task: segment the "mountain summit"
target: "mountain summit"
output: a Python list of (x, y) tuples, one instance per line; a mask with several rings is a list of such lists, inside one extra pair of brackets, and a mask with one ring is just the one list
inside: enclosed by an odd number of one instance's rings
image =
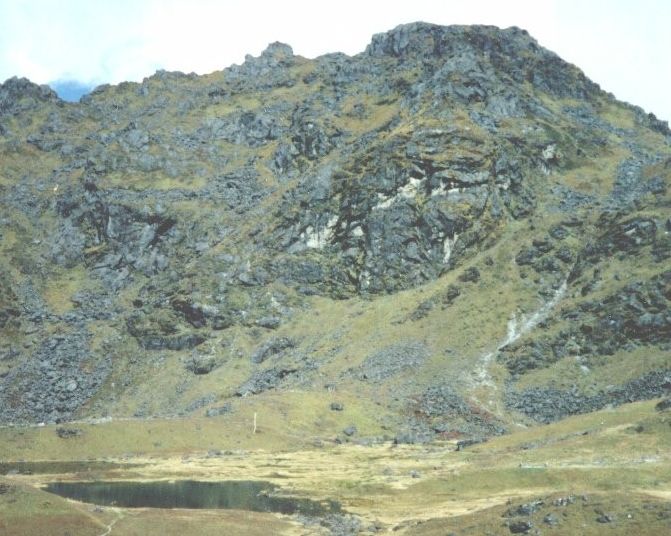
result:
[(19, 78), (0, 85), (0, 422), (55, 422), (94, 417), (209, 416), (261, 407), (286, 424), (298, 421), (306, 434), (337, 434), (339, 409), (352, 421), (347, 434), (417, 443), (443, 437), (480, 438), (613, 405), (662, 395), (671, 375), (671, 221), (670, 216), (671, 134), (666, 123), (604, 92), (577, 68), (543, 48), (522, 29), (413, 23), (375, 36), (364, 52), (352, 57), (335, 53), (310, 60), (294, 55), (288, 44), (272, 43), (260, 56), (203, 77), (161, 71), (141, 82), (98, 87), (78, 103), (62, 102), (51, 89)]

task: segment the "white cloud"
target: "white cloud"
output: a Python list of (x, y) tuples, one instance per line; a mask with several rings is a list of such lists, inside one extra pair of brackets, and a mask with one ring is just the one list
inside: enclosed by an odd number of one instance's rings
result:
[(95, 83), (140, 80), (158, 68), (204, 73), (242, 62), (246, 53), (258, 55), (268, 43), (277, 40), (289, 43), (297, 54), (312, 57), (328, 52), (340, 51), (351, 54), (362, 51), (374, 33), (388, 30), (401, 23), (419, 20), (441, 24), (491, 24), (503, 27), (514, 25), (525, 28), (544, 45), (585, 70), (587, 74), (606, 89), (667, 119), (671, 119), (671, 105), (665, 91), (671, 84), (671, 33), (667, 30), (671, 17), (671, 3), (664, 0), (594, 0), (590, 2), (582, 0), (436, 1), (427, 0), (372, 2), (345, 0), (327, 3), (286, 0), (282, 2), (251, 0), (0, 0), (0, 81), (17, 74), (41, 83), (66, 78)]

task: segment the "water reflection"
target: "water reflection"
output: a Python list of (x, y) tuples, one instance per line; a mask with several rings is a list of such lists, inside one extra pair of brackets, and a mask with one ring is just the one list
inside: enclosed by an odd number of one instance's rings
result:
[(186, 480), (182, 481), (133, 482), (125, 481), (103, 482), (56, 482), (48, 484), (45, 489), (50, 492), (79, 501), (103, 505), (114, 505), (126, 507), (182, 508), (205, 509), (238, 509), (262, 512), (276, 512), (284, 514), (292, 514), (299, 513), (312, 516), (317, 516), (340, 511), (340, 504), (334, 501), (316, 501), (300, 498), (279, 496), (275, 494), (278, 488), (269, 482), (257, 481), (237, 481), (207, 482)]

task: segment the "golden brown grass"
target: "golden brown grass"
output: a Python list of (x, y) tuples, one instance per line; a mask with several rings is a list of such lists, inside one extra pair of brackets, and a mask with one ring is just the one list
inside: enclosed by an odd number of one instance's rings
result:
[[(258, 434), (252, 434), (250, 413), (261, 408), (250, 407), (245, 410), (250, 420), (238, 426), (239, 415), (228, 418), (152, 421), (119, 421), (95, 425), (79, 425), (85, 434), (69, 441), (58, 438), (51, 427), (24, 429), (0, 429), (3, 458), (38, 459), (46, 451), (55, 459), (92, 458), (101, 459), (120, 458), (119, 449), (128, 449), (123, 459), (143, 465), (96, 473), (96, 479), (127, 479), (267, 480), (281, 487), (284, 492), (317, 499), (337, 499), (346, 510), (388, 528), (404, 525), (425, 529), (455, 523), (463, 528), (477, 519), (468, 515), (478, 512), (478, 523), (501, 523), (500, 510), (486, 510), (510, 501), (567, 493), (611, 496), (615, 493), (647, 498), (671, 494), (671, 430), (669, 413), (655, 412), (653, 400), (566, 419), (555, 424), (520, 430), (457, 453), (450, 442), (419, 446), (395, 446), (388, 442), (372, 446), (331, 444), (328, 437), (295, 438), (273, 418), (268, 423), (261, 417)], [(149, 526), (156, 512), (131, 512), (117, 523), (120, 529), (127, 526), (129, 531)], [(82, 474), (13, 476), (7, 482), (34, 485), (54, 479), (81, 479)], [(223, 518), (203, 513), (180, 512), (181, 516), (202, 524), (208, 530)], [(216, 448), (226, 451), (219, 457), (206, 456), (206, 450)], [(436, 518), (451, 518), (447, 520), (415, 525)], [(278, 414), (286, 410), (277, 398)], [(237, 518), (240, 526), (244, 528), (247, 518)], [(582, 523), (584, 516), (576, 515), (576, 523)], [(20, 517), (22, 509), (12, 514)], [(181, 518), (174, 518), (177, 527)]]

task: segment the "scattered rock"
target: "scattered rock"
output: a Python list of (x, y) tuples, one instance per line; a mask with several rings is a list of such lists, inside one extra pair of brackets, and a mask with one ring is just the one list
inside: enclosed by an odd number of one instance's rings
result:
[(428, 387), (420, 397), (417, 406), (417, 410), (428, 417), (447, 416), (464, 416), (469, 415), (472, 411), (471, 406), (451, 387), (446, 385)]
[(564, 226), (560, 225), (556, 225), (549, 230), (549, 235), (553, 238), (557, 240), (563, 240), (567, 238), (570, 234), (568, 230)]
[(411, 445), (428, 443), (434, 439), (434, 434), (431, 430), (421, 429), (407, 429), (409, 430), (404, 430), (397, 433), (394, 439), (394, 444), (404, 444)]
[(574, 504), (576, 499), (577, 498), (573, 495), (568, 495), (570, 496), (555, 498), (557, 499), (553, 500), (553, 505), (556, 506), (563, 507)]
[(514, 534), (524, 534), (528, 532), (533, 528), (533, 524), (529, 521), (523, 520), (519, 520), (521, 521), (516, 521), (512, 522), (508, 525), (510, 532)]
[(58, 437), (64, 439), (68, 439), (78, 437), (83, 434), (83, 430), (78, 428), (57, 428), (56, 433)]
[(231, 315), (222, 314), (218, 314), (210, 319), (210, 324), (213, 330), (221, 330), (226, 329), (234, 325), (235, 321)]
[(356, 516), (345, 514), (329, 514), (318, 519), (317, 521), (321, 527), (325, 527), (333, 536), (347, 536), (359, 534), (362, 528), (361, 520)]
[(269, 329), (275, 329), (280, 326), (281, 321), (280, 317), (274, 316), (267, 316), (261, 318), (256, 321), (256, 325)]
[(233, 411), (232, 405), (230, 403), (226, 403), (221, 406), (212, 408), (208, 408), (205, 413), (205, 417), (214, 417), (229, 413)]
[(293, 339), (285, 337), (281, 337), (279, 338), (272, 338), (254, 351), (251, 357), (251, 362), (258, 364), (262, 363), (269, 358), (280, 354), (288, 349), (294, 348), (297, 342)]
[(535, 387), (519, 391), (508, 390), (506, 394), (506, 403), (508, 407), (521, 412), (538, 421), (548, 423), (573, 415), (595, 411), (610, 405), (619, 405), (625, 403), (656, 398), (664, 394), (666, 390), (663, 386), (671, 374), (671, 370), (663, 370), (649, 373), (641, 377), (592, 395), (583, 394), (576, 390), (568, 390), (564, 391), (554, 388)]
[(184, 413), (188, 414), (207, 405), (211, 404), (215, 401), (217, 397), (214, 393), (210, 393), (206, 395), (198, 398), (193, 401), (186, 406), (184, 410)]
[(413, 312), (410, 316), (410, 320), (415, 321), (419, 320), (427, 316), (432, 309), (435, 305), (435, 301), (432, 299), (426, 300), (419, 304), (417, 308)]
[(458, 277), (459, 281), (466, 282), (477, 282), (480, 278), (480, 274), (479, 270), (475, 267), (469, 267)]
[(550, 526), (557, 526), (559, 523), (559, 518), (555, 515), (551, 513), (549, 513), (544, 516), (543, 521), (546, 524)]
[(201, 375), (208, 374), (217, 367), (218, 364), (215, 356), (195, 354), (193, 355), (186, 361), (185, 368), (197, 375)]
[(448, 287), (444, 295), (443, 300), (444, 305), (449, 305), (453, 303), (456, 298), (460, 296), (461, 292), (459, 286), (452, 284), (448, 286)]
[(487, 438), (472, 438), (470, 439), (460, 440), (457, 442), (456, 451), (462, 451), (471, 446), (482, 443), (487, 441)]
[(255, 373), (244, 383), (238, 388), (235, 394), (242, 397), (260, 393), (268, 390), (277, 388), (285, 379), (294, 375), (299, 371), (295, 368), (274, 367), (270, 369), (265, 370)]
[(507, 517), (522, 516), (529, 516), (538, 511), (546, 504), (543, 500), (537, 500), (532, 502), (523, 504), (511, 509), (507, 510), (505, 514), (503, 514)]
[(666, 411), (670, 409), (671, 409), (671, 398), (665, 398), (656, 404), (655, 409), (658, 411)]
[(366, 358), (358, 369), (359, 376), (363, 380), (377, 383), (399, 374), (403, 371), (419, 366), (427, 359), (429, 355), (426, 347), (422, 342), (409, 340), (389, 346), (372, 354)]
[(9, 370), (0, 380), (0, 422), (60, 422), (68, 419), (96, 393), (107, 377), (112, 365), (109, 355), (92, 359), (90, 345), (90, 334), (79, 324), (75, 324), (68, 333), (51, 335), (42, 340), (41, 344), (33, 351), (30, 359), (23, 360)]

